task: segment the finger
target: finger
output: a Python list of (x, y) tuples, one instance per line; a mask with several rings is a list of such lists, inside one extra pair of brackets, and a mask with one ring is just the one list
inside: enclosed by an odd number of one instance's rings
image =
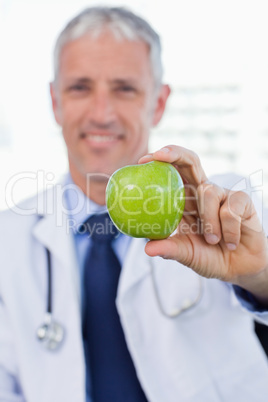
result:
[(152, 153), (150, 154), (145, 155), (139, 159), (138, 163), (140, 164), (149, 162), (153, 160), (154, 160), (152, 155), (153, 155)]
[(159, 256), (163, 258), (168, 259), (176, 260), (186, 265), (188, 265), (187, 263), (189, 258), (187, 258), (190, 254), (185, 246), (181, 242), (181, 246), (174, 238), (170, 237), (170, 238), (162, 240), (152, 240), (148, 242), (145, 247), (145, 253), (151, 257)]
[(202, 167), (198, 156), (193, 152), (185, 148), (173, 145), (169, 145), (157, 151), (152, 154), (147, 155), (141, 159), (143, 164), (146, 159), (146, 161), (153, 160), (157, 160), (167, 162), (175, 165), (178, 169), (178, 170), (187, 181), (187, 182), (191, 184), (198, 185), (208, 180)]
[(217, 244), (221, 239), (221, 235), (222, 231), (219, 211), (222, 203), (226, 197), (226, 191), (223, 189), (211, 183), (206, 182), (199, 186), (197, 190), (198, 196), (198, 200), (197, 204), (200, 218), (203, 223), (203, 232), (206, 242), (210, 244)]
[(243, 226), (243, 228), (257, 231), (261, 231), (261, 225), (259, 224), (253, 204), (250, 198), (246, 193), (240, 191), (238, 192), (229, 192), (228, 196), (225, 201), (222, 205), (220, 211), (220, 216), (222, 231), (223, 238), (229, 250), (235, 250), (240, 242), (241, 236), (241, 230)]
[[(159, 256), (165, 259), (175, 260), (184, 265), (190, 267), (200, 274), (204, 276), (212, 276), (207, 270), (209, 263), (205, 258), (205, 263), (202, 262), (202, 253), (201, 249), (206, 245), (202, 237), (198, 236), (194, 236), (191, 240), (189, 236), (179, 235), (175, 235), (163, 240), (152, 240), (148, 242), (145, 247), (145, 253), (151, 257)], [(208, 248), (212, 246), (207, 245)], [(206, 250), (204, 254), (207, 254)]]

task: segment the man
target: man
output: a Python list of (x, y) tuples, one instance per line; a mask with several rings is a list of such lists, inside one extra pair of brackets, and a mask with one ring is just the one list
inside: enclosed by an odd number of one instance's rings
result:
[[(146, 22), (126, 10), (95, 7), (86, 10), (69, 23), (58, 39), (55, 52), (55, 78), (50, 88), (55, 118), (61, 127), (67, 148), (70, 172), (64, 183), (1, 215), (0, 312), (0, 401), (94, 401), (212, 402), (223, 401), (266, 401), (268, 393), (267, 362), (253, 329), (252, 318), (268, 323), (268, 259), (267, 240), (250, 199), (245, 193), (232, 193), (209, 182), (196, 155), (187, 149), (170, 145), (152, 154), (148, 154), (149, 129), (161, 120), (170, 91), (161, 81), (160, 45), (158, 36)], [(119, 233), (108, 250), (100, 236), (95, 248), (95, 238), (80, 228), (88, 228), (91, 216), (104, 216), (107, 179), (117, 168), (139, 162), (155, 160), (165, 161), (176, 165), (191, 192), (187, 194), (185, 214), (176, 234), (165, 240), (146, 242), (142, 239), (132, 239)], [(116, 282), (116, 305), (109, 299), (105, 306), (106, 294), (109, 290), (111, 270), (102, 263), (107, 252), (110, 268), (121, 262), (122, 267)], [(192, 231), (202, 224), (211, 230)], [(45, 326), (39, 326), (47, 310)], [(55, 346), (64, 337), (60, 348)], [(103, 268), (106, 275), (98, 276)]]

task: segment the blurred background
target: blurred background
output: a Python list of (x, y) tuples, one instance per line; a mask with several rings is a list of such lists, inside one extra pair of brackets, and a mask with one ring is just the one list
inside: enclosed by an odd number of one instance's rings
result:
[(213, 175), (232, 171), (251, 179), (252, 190), (263, 197), (264, 203), (268, 206), (268, 43), (267, 0), (151, 0), (132, 0), (99, 2), (79, 0), (0, 0), (0, 200), (0, 209), (4, 209), (56, 182), (67, 169), (67, 160), (60, 129), (53, 120), (49, 96), (49, 83), (52, 78), (52, 55), (55, 39), (64, 25), (72, 16), (88, 6), (98, 4), (127, 6), (149, 20), (162, 37), (165, 81), (170, 84), (173, 92), (168, 104), (167, 112), (162, 122), (153, 132), (151, 140), (151, 151), (170, 143), (182, 145), (198, 153), (207, 174)]

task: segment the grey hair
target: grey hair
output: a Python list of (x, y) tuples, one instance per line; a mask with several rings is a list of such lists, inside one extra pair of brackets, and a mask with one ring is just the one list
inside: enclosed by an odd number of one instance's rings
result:
[(162, 82), (163, 70), (161, 56), (161, 45), (159, 36), (149, 24), (147, 21), (123, 7), (111, 7), (97, 6), (88, 8), (83, 11), (71, 20), (61, 32), (56, 42), (54, 52), (54, 79), (56, 80), (58, 75), (60, 54), (64, 45), (89, 33), (96, 38), (104, 29), (108, 28), (114, 35), (118, 39), (126, 39), (131, 41), (136, 40), (141, 40), (149, 46), (150, 54), (150, 58), (155, 84), (158, 88)]

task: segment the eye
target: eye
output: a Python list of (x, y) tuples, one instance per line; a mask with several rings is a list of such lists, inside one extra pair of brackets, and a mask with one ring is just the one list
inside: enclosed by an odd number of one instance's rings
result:
[(84, 84), (75, 84), (69, 87), (69, 91), (74, 92), (82, 92), (90, 90), (89, 86)]
[(135, 96), (137, 92), (137, 90), (133, 85), (125, 84), (115, 85), (114, 90), (115, 94), (119, 97), (127, 98), (131, 98)]
[(120, 92), (120, 91), (123, 92), (134, 92), (136, 91), (134, 87), (129, 85), (122, 85), (116, 88), (116, 90)]

